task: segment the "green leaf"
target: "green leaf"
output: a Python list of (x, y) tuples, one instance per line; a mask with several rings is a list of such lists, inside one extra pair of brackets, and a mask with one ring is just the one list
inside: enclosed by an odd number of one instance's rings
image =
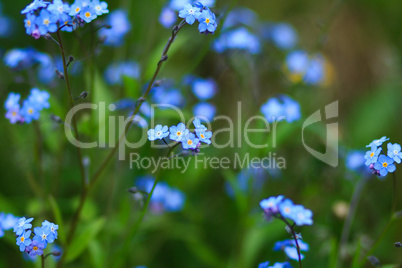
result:
[(104, 225), (106, 220), (104, 218), (100, 218), (88, 224), (84, 225), (84, 228), (83, 228), (77, 232), (77, 234), (70, 245), (68, 253), (66, 257), (66, 262), (70, 262), (74, 260), (81, 255), (88, 246), (90, 243), (97, 235), (100, 232)]
[(89, 246), (88, 248), (91, 259), (92, 266), (90, 267), (98, 268), (103, 267), (104, 262), (104, 258), (105, 254), (100, 243), (96, 240), (92, 240), (89, 244)]
[(50, 195), (48, 199), (51, 208), (55, 219), (56, 224), (59, 226), (58, 233), (58, 237), (64, 245), (65, 241), (65, 232), (64, 223), (62, 218), (62, 214), (58, 205), (56, 201), (52, 195)]

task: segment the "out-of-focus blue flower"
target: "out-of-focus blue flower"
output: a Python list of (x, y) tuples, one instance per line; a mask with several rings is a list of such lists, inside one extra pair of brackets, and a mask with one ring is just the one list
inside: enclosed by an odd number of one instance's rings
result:
[(47, 8), (48, 11), (54, 14), (59, 14), (68, 13), (70, 12), (70, 8), (68, 4), (63, 2), (62, 0), (54, 0), (52, 4), (49, 4), (49, 6)]
[(219, 53), (225, 52), (227, 50), (235, 49), (244, 50), (252, 54), (256, 54), (260, 53), (261, 49), (260, 42), (257, 36), (249, 32), (245, 27), (241, 27), (236, 29), (225, 32), (217, 39), (213, 42), (213, 49)]
[(40, 91), (40, 90), (36, 88), (32, 88), (31, 91), (30, 95), (28, 98), (29, 101), (36, 104), (37, 109), (41, 110), (45, 108), (49, 108), (50, 106), (49, 102), (48, 101), (50, 97), (50, 94), (46, 91)]
[(278, 205), (283, 201), (284, 197), (283, 195), (280, 195), (276, 197), (269, 197), (268, 199), (264, 199), (261, 201), (260, 202), (260, 206), (264, 211), (267, 214), (276, 214), (279, 212), (279, 208)]
[(207, 127), (202, 124), (201, 123), (200, 119), (197, 117), (193, 120), (193, 124), (195, 127), (195, 131), (198, 130), (205, 130), (203, 131), (207, 130)]
[(288, 54), (286, 58), (286, 68), (289, 73), (289, 77), (292, 82), (303, 82), (309, 85), (317, 85), (322, 83), (326, 80), (325, 73), (325, 61), (322, 55), (318, 54), (314, 55), (310, 57), (305, 51), (297, 50), (299, 51), (294, 51)]
[(25, 217), (21, 217), (23, 218), (19, 218), (15, 226), (13, 231), (15, 232), (17, 236), (19, 236), (26, 230), (32, 228), (32, 224), (29, 222), (32, 222), (33, 218), (26, 219)]
[(46, 248), (48, 243), (50, 243), (54, 242), (54, 236), (51, 234), (50, 229), (48, 226), (43, 226), (41, 227), (35, 227), (34, 229), (35, 235), (33, 239), (33, 240), (38, 242), (40, 243), (44, 243)]
[(136, 104), (136, 101), (132, 99), (128, 98), (124, 98), (114, 103), (115, 107), (115, 110), (125, 110), (134, 109)]
[(185, 195), (180, 190), (172, 188), (170, 188), (166, 195), (164, 199), (165, 203), (164, 201), (165, 210), (171, 212), (181, 211), (183, 209), (185, 201)]
[(27, 231), (22, 231), (21, 235), (16, 238), (16, 243), (19, 247), (21, 252), (24, 252), (26, 247), (30, 246), (31, 240), (30, 238), (31, 232), (30, 230)]
[(227, 16), (222, 27), (225, 29), (230, 28), (235, 26), (244, 25), (251, 27), (255, 26), (257, 23), (257, 16), (255, 12), (247, 8), (241, 7), (239, 8), (234, 8)]
[(45, 2), (42, 0), (34, 0), (32, 3), (25, 7), (26, 8), (21, 11), (21, 14), (25, 14), (36, 10), (43, 7), (47, 7), (45, 6), (50, 2)]
[(305, 74), (303, 79), (305, 83), (309, 85), (313, 85), (318, 84), (324, 81), (325, 72), (325, 68), (324, 66), (325, 62), (322, 56), (318, 55), (310, 59), (307, 70)]
[[(279, 241), (275, 243), (273, 250), (275, 251), (279, 251), (283, 250), (287, 256), (291, 259), (296, 260), (298, 260), (298, 255), (295, 241), (292, 239), (286, 239), (288, 240)], [(301, 240), (299, 239), (298, 238), (298, 243), (300, 251), (308, 251), (309, 249), (309, 245)], [(301, 259), (303, 259), (305, 255), (301, 254)]]
[(169, 4), (169, 7), (174, 10), (179, 11), (182, 9), (183, 9), (184, 5), (188, 4), (189, 1), (187, 0), (171, 0)]
[(212, 137), (212, 133), (211, 131), (199, 130), (198, 129), (195, 131), (197, 136), (201, 142), (203, 142), (207, 144), (211, 144), (211, 142), (210, 138)]
[(390, 139), (385, 136), (384, 136), (379, 139), (374, 140), (368, 145), (365, 147), (373, 147), (373, 146), (377, 147), (381, 146), (384, 142), (389, 140)]
[(268, 122), (272, 123), (273, 122), (278, 121), (285, 120), (290, 123), (298, 120), (301, 118), (300, 105), (296, 101), (285, 95), (281, 95), (280, 98), (282, 102), (280, 102), (278, 98), (273, 98), (269, 99), (266, 103), (262, 105), (261, 110)]
[(100, 2), (100, 0), (92, 0), (92, 3), (90, 4), (93, 8), (97, 16), (104, 14), (109, 13), (108, 6), (109, 5), (105, 2)]
[(286, 199), (280, 203), (279, 206), (279, 210), (282, 216), (286, 218), (293, 219), (295, 214), (295, 206), (291, 200), (290, 199)]
[(26, 49), (22, 49), (16, 48), (8, 51), (6, 53), (4, 57), (4, 61), (7, 66), (11, 68), (16, 68), (25, 69), (30, 67), (34, 64), (34, 60), (32, 56), (36, 51), (35, 50), (30, 48)]
[(346, 167), (351, 170), (357, 171), (361, 169), (364, 165), (365, 163), (365, 159), (363, 151), (355, 150), (349, 152), (346, 157)]
[(87, 6), (83, 8), (79, 14), (80, 18), (82, 18), (86, 23), (90, 23), (93, 20), (97, 18), (97, 14), (95, 10), (92, 6)]
[(5, 16), (1, 15), (0, 16), (0, 38), (7, 37), (13, 33), (13, 28), (14, 24), (15, 24), (13, 20)]
[(265, 261), (267, 262), (260, 263), (258, 266), (258, 268), (268, 268), (269, 262), (270, 261)]
[(56, 32), (58, 28), (57, 26), (57, 22), (59, 18), (58, 15), (54, 14), (51, 13), (44, 9), (40, 11), (40, 15), (36, 18), (36, 23), (38, 26), (39, 31), (41, 35), (44, 35), (49, 32), (51, 33)]
[(216, 113), (216, 109), (215, 105), (212, 104), (207, 102), (199, 102), (199, 103), (195, 105), (193, 109), (193, 113), (195, 116), (202, 117), (206, 118), (208, 121), (212, 121)]
[(30, 123), (34, 120), (38, 120), (40, 116), (40, 109), (35, 105), (37, 104), (29, 100), (25, 100), (23, 103), (21, 110), (21, 115), (25, 123)]
[(39, 256), (43, 254), (43, 249), (45, 248), (45, 244), (34, 240), (27, 248), (28, 253), (29, 251), (29, 256), (32, 257)]
[(125, 76), (133, 78), (138, 79), (140, 74), (140, 69), (139, 64), (133, 61), (128, 61), (126, 62), (114, 63), (110, 65), (107, 68), (105, 72), (105, 78), (107, 83), (111, 85), (122, 85), (123, 81), (123, 77)]
[(186, 127), (184, 123), (180, 123), (176, 126), (171, 126), (169, 130), (170, 130), (170, 134), (169, 138), (172, 140), (180, 142), (182, 141), (184, 137), (186, 137), (189, 133), (189, 131)]
[(184, 18), (189, 25), (192, 25), (195, 21), (200, 15), (201, 14), (198, 8), (196, 7), (194, 7), (190, 4), (186, 4), (183, 8), (179, 13), (179, 17), (182, 18)]
[(297, 226), (307, 225), (311, 225), (313, 224), (312, 215), (313, 215), (311, 211), (312, 210), (306, 209), (301, 205), (296, 205), (294, 208), (294, 217), (292, 218)]
[(0, 225), (2, 230), (9, 230), (13, 228), (18, 222), (18, 218), (16, 217), (12, 214), (8, 214), (0, 213)]
[(401, 145), (397, 144), (398, 143), (392, 144), (393, 143), (388, 143), (387, 146), (388, 151), (387, 153), (389, 157), (393, 159), (397, 164), (401, 163), (402, 154), (401, 149)]
[(267, 268), (292, 268), (292, 267), (289, 262), (284, 262), (282, 263), (278, 262), (273, 265), (274, 266), (270, 266)]
[(228, 182), (225, 183), (225, 189), (227, 193), (230, 197), (234, 197), (235, 192), (234, 187), (244, 193), (248, 192), (252, 192), (254, 193), (259, 192), (262, 188), (267, 179), (268, 170), (262, 167), (251, 167), (241, 170), (236, 176), (236, 180), (234, 185)]
[(304, 75), (304, 74), (307, 70), (309, 62), (309, 58), (307, 53), (303, 51), (297, 50), (299, 51), (294, 51), (288, 54), (286, 58), (286, 61), (287, 67), (291, 73), (295, 73)]
[(196, 136), (192, 133), (189, 133), (182, 141), (182, 145), (183, 149), (196, 149), (199, 142), (199, 139), (195, 137)]
[(196, 96), (199, 99), (203, 101), (207, 100), (213, 97), (216, 93), (217, 89), (217, 85), (215, 81), (211, 78), (206, 79), (198, 78), (193, 81), (192, 91)]
[(168, 7), (164, 7), (161, 12), (160, 16), (159, 17), (159, 22), (166, 28), (171, 28), (177, 20), (176, 13), (175, 11)]
[(204, 33), (206, 34), (210, 33), (214, 33), (217, 27), (217, 25), (215, 19), (215, 14), (213, 13), (208, 9), (209, 10), (203, 10), (199, 16), (198, 15), (199, 24), (198, 28), (200, 32), (200, 33)]
[(165, 109), (171, 106), (181, 107), (184, 104), (185, 100), (180, 90), (173, 88), (165, 88), (164, 86), (161, 86), (153, 88), (151, 97), (153, 102), (158, 105), (159, 110), (160, 109)]
[(364, 157), (366, 160), (365, 165), (368, 166), (371, 164), (375, 164), (377, 162), (378, 158), (379, 155), (382, 149), (381, 147), (379, 148), (372, 146), (370, 151), (367, 151)]
[(111, 26), (111, 29), (103, 28), (99, 30), (99, 37), (104, 40), (104, 44), (108, 46), (120, 46), (123, 44), (125, 35), (130, 31), (131, 25), (126, 11), (122, 10), (116, 10), (111, 12), (106, 21), (107, 24)]
[(147, 133), (148, 135), (148, 139), (151, 141), (153, 141), (157, 139), (162, 139), (168, 136), (169, 136), (168, 126), (163, 126), (159, 124), (160, 125), (156, 125), (155, 129), (149, 129)]
[(290, 24), (286, 23), (279, 23), (275, 25), (274, 25), (271, 30), (271, 39), (275, 45), (279, 48), (284, 49), (290, 49), (294, 47), (297, 43), (297, 34), (294, 29)]
[(374, 168), (378, 171), (379, 171), (381, 176), (386, 176), (389, 172), (391, 173), (395, 171), (396, 169), (396, 167), (393, 159), (389, 157), (384, 155), (380, 155), (378, 158), (378, 161), (374, 164)]
[(20, 94), (11, 92), (8, 96), (5, 102), (5, 105), (4, 105), (7, 110), (17, 106), (18, 108), (19, 106), (19, 101), (21, 96)]
[(23, 121), (22, 119), (23, 119), (20, 113), (20, 107), (18, 106), (14, 106), (7, 110), (5, 117), (9, 120), (11, 124), (15, 124), (15, 123)]

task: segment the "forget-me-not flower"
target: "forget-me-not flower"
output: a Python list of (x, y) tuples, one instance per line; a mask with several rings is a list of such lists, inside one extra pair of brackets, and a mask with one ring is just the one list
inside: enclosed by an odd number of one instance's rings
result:
[(15, 226), (13, 231), (15, 232), (17, 236), (19, 236), (26, 230), (32, 228), (32, 224), (29, 222), (32, 222), (33, 218), (25, 219), (27, 218), (23, 217), (19, 219), (18, 220)]
[(384, 136), (379, 139), (374, 140), (368, 145), (365, 147), (374, 147), (372, 146), (378, 147), (382, 145), (385, 141), (389, 140), (390, 139), (385, 136)]
[(148, 135), (148, 139), (151, 141), (153, 141), (157, 139), (162, 139), (168, 136), (169, 136), (168, 126), (163, 126), (159, 124), (157, 125), (156, 125), (155, 129), (149, 129), (147, 133)]
[(377, 148), (376, 146), (372, 146), (370, 151), (367, 151), (364, 157), (366, 160), (365, 165), (368, 166), (371, 164), (375, 164), (377, 162), (378, 158), (379, 155), (382, 149), (381, 147)]
[(19, 247), (21, 252), (24, 252), (26, 247), (28, 247), (30, 245), (31, 241), (30, 237), (31, 233), (31, 230), (27, 230), (29, 231), (23, 231), (20, 236), (16, 238), (16, 243)]
[(196, 149), (199, 142), (199, 139), (195, 137), (196, 136), (192, 133), (189, 133), (182, 141), (182, 145), (183, 149)]
[(187, 129), (186, 128), (185, 124), (181, 123), (180, 123), (176, 126), (171, 126), (169, 130), (170, 130), (170, 134), (169, 138), (172, 140), (177, 141), (179, 142), (182, 141), (184, 137), (185, 137), (189, 134), (189, 130)]
[(395, 144), (389, 143), (387, 145), (388, 152), (387, 153), (389, 157), (393, 159), (397, 164), (401, 163), (402, 155), (401, 149), (401, 145), (396, 143)]
[(201, 14), (201, 13), (197, 7), (194, 7), (190, 4), (186, 4), (185, 6), (184, 4), (183, 11), (182, 9), (179, 13), (179, 17), (182, 18), (184, 18), (188, 24), (192, 25), (195, 21)]
[(375, 169), (380, 172), (381, 177), (382, 176), (386, 176), (389, 172), (393, 173), (396, 169), (396, 167), (393, 159), (389, 157), (384, 155), (380, 155), (378, 158), (377, 162), (374, 165), (374, 169)]

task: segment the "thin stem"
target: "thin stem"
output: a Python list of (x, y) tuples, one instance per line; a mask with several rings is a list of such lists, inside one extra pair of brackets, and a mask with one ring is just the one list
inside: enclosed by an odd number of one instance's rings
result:
[(170, 148), (169, 144), (168, 144), (164, 138), (162, 138), (163, 141), (168, 148)]
[(394, 212), (395, 214), (397, 203), (397, 187), (396, 172), (394, 172), (392, 173), (393, 181), (393, 198), (391, 210), (391, 217), (393, 217)]
[(291, 230), (293, 237), (295, 241), (297, 251), (298, 255), (299, 267), (302, 268), (301, 255), (299, 246), (297, 237), (295, 232), (294, 229), (295, 224), (291, 225), (281, 214), (281, 218), (289, 228)]
[[(58, 38), (58, 41), (61, 52), (63, 64), (64, 74), (64, 79), (66, 82), (71, 109), (74, 109), (74, 101), (70, 85), (66, 60), (65, 54), (60, 34), (60, 30), (59, 29), (56, 33)], [(80, 169), (82, 180), (83, 187), (85, 188), (86, 185), (85, 180), (85, 172), (83, 164), (82, 157), (81, 149), (78, 145), (77, 147), (76, 145)], [(74, 133), (77, 140), (79, 140), (79, 136), (78, 132), (77, 123), (75, 115), (72, 116), (72, 117)]]
[(42, 261), (40, 262), (42, 263), (41, 267), (44, 268), (45, 268), (45, 257), (42, 253), (41, 258)]

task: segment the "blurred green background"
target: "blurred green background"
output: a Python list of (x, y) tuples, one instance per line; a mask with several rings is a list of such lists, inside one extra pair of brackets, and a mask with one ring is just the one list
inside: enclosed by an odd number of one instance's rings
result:
[[(268, 172), (264, 173), (265, 182), (262, 189), (236, 192), (235, 197), (229, 197), (225, 190), (225, 183), (234, 179), (239, 170), (190, 169), (183, 173), (179, 170), (162, 171), (161, 179), (185, 192), (186, 200), (183, 211), (158, 215), (147, 213), (135, 238), (127, 249), (122, 249), (127, 234), (138, 219), (141, 209), (127, 189), (133, 186), (136, 177), (149, 174), (149, 170), (129, 169), (129, 161), (118, 161), (116, 156), (109, 165), (85, 205), (74, 244), (75, 256), (71, 255), (65, 267), (133, 267), (139, 265), (150, 267), (256, 267), (262, 261), (285, 261), (284, 253), (271, 251), (275, 241), (289, 238), (282, 222), (266, 223), (258, 204), (261, 199), (281, 194), (314, 211), (314, 225), (297, 229), (310, 246), (303, 262), (303, 267), (352, 267), (356, 259), (364, 257), (389, 220), (393, 188), (391, 175), (382, 180), (372, 177), (363, 187), (348, 241), (339, 254), (339, 243), (347, 209), (356, 186), (363, 177), (345, 168), (345, 156), (349, 150), (365, 150), (366, 144), (385, 135), (393, 142), (401, 143), (402, 81), (401, 71), (402, 47), (402, 2), (392, 0), (308, 1), (218, 1), (214, 10), (218, 14), (234, 6), (250, 8), (258, 14), (260, 21), (288, 22), (297, 30), (300, 48), (313, 53), (321, 52), (331, 66), (331, 79), (326, 86), (310, 86), (290, 83), (284, 79), (278, 59), (284, 59), (282, 52), (267, 48), (260, 56), (237, 53), (221, 55), (211, 51), (210, 45), (215, 35), (201, 36), (194, 26), (184, 28), (180, 33), (158, 78), (169, 78), (179, 81), (188, 73), (204, 77), (212, 77), (217, 81), (219, 90), (213, 102), (218, 108), (218, 114), (227, 115), (242, 127), (246, 121), (238, 122), (236, 107), (238, 101), (242, 102), (242, 117), (246, 118), (260, 113), (259, 108), (268, 98), (280, 93), (288, 94), (301, 103), (302, 121), (291, 124), (282, 121), (278, 126), (278, 147), (267, 150), (253, 149), (243, 141), (241, 147), (218, 149), (211, 146), (201, 151), (206, 155), (233, 158), (234, 153), (263, 156), (273, 151), (286, 159), (286, 169), (277, 177)], [(2, 181), (0, 193), (0, 211), (34, 217), (37, 226), (42, 220), (49, 219), (60, 225), (60, 233), (67, 231), (80, 196), (81, 184), (75, 149), (65, 138), (63, 127), (49, 120), (49, 114), (55, 114), (63, 118), (67, 108), (66, 85), (60, 80), (52, 87), (29, 83), (27, 72), (16, 72), (0, 63), (0, 99), (4, 102), (9, 92), (18, 92), (25, 96), (33, 86), (48, 90), (51, 95), (51, 109), (42, 114), (39, 124), (42, 135), (43, 182), (37, 160), (38, 148), (34, 125), (12, 125), (3, 118), (0, 122), (2, 131), (0, 165)], [(170, 33), (157, 22), (165, 1), (109, 1), (109, 10), (124, 9), (128, 11), (132, 26), (123, 47), (116, 49), (96, 44), (96, 55), (90, 53), (90, 34), (83, 37), (82, 44), (78, 46), (76, 34), (62, 33), (67, 52), (83, 65), (82, 74), (71, 78), (74, 97), (87, 89), (93, 101), (101, 100), (111, 104), (124, 97), (138, 98), (142, 87), (150, 78)], [(333, 168), (317, 160), (306, 151), (301, 142), (301, 122), (314, 112), (339, 99), (340, 166)], [(1, 1), (3, 13), (13, 20), (11, 36), (0, 40), (0, 49), (4, 52), (13, 48), (33, 47), (40, 51), (59, 56), (59, 49), (53, 42), (43, 39), (36, 40), (25, 34), (22, 11), (29, 1)], [(401, 249), (394, 247), (394, 243), (402, 240), (401, 221), (396, 220), (373, 253), (385, 267), (399, 267), (402, 262)], [(135, 60), (141, 65), (141, 77), (137, 80), (126, 79), (123, 86), (107, 86), (102, 75), (108, 64), (120, 60)], [(0, 267), (39, 267), (39, 263), (25, 262), (10, 232), (0, 240)], [(87, 112), (78, 118), (83, 139), (92, 140), (97, 137), (98, 122)], [(324, 150), (326, 132), (323, 124), (309, 132), (306, 138), (311, 147)], [(90, 149), (82, 151), (90, 160), (89, 171), (92, 175), (108, 153), (109, 149)], [(156, 156), (162, 152), (147, 145), (137, 150), (129, 149), (127, 153), (138, 152), (142, 155)], [(179, 123), (174, 115), (161, 112), (156, 122), (171, 125)], [(138, 139), (141, 132), (138, 128), (131, 128), (129, 139)], [(213, 132), (228, 126), (224, 122), (212, 122)], [(271, 137), (252, 133), (252, 139), (270, 141)], [(400, 173), (397, 167), (398, 192), (402, 186)], [(184, 106), (185, 115), (192, 116), (190, 106)], [(226, 141), (228, 134), (219, 134), (218, 140)], [(255, 99), (250, 88), (257, 89), (259, 98)], [(402, 201), (398, 194), (398, 210), (402, 210)], [(48, 267), (54, 267), (54, 260), (48, 262)], [(86, 25), (79, 32), (91, 29)]]

